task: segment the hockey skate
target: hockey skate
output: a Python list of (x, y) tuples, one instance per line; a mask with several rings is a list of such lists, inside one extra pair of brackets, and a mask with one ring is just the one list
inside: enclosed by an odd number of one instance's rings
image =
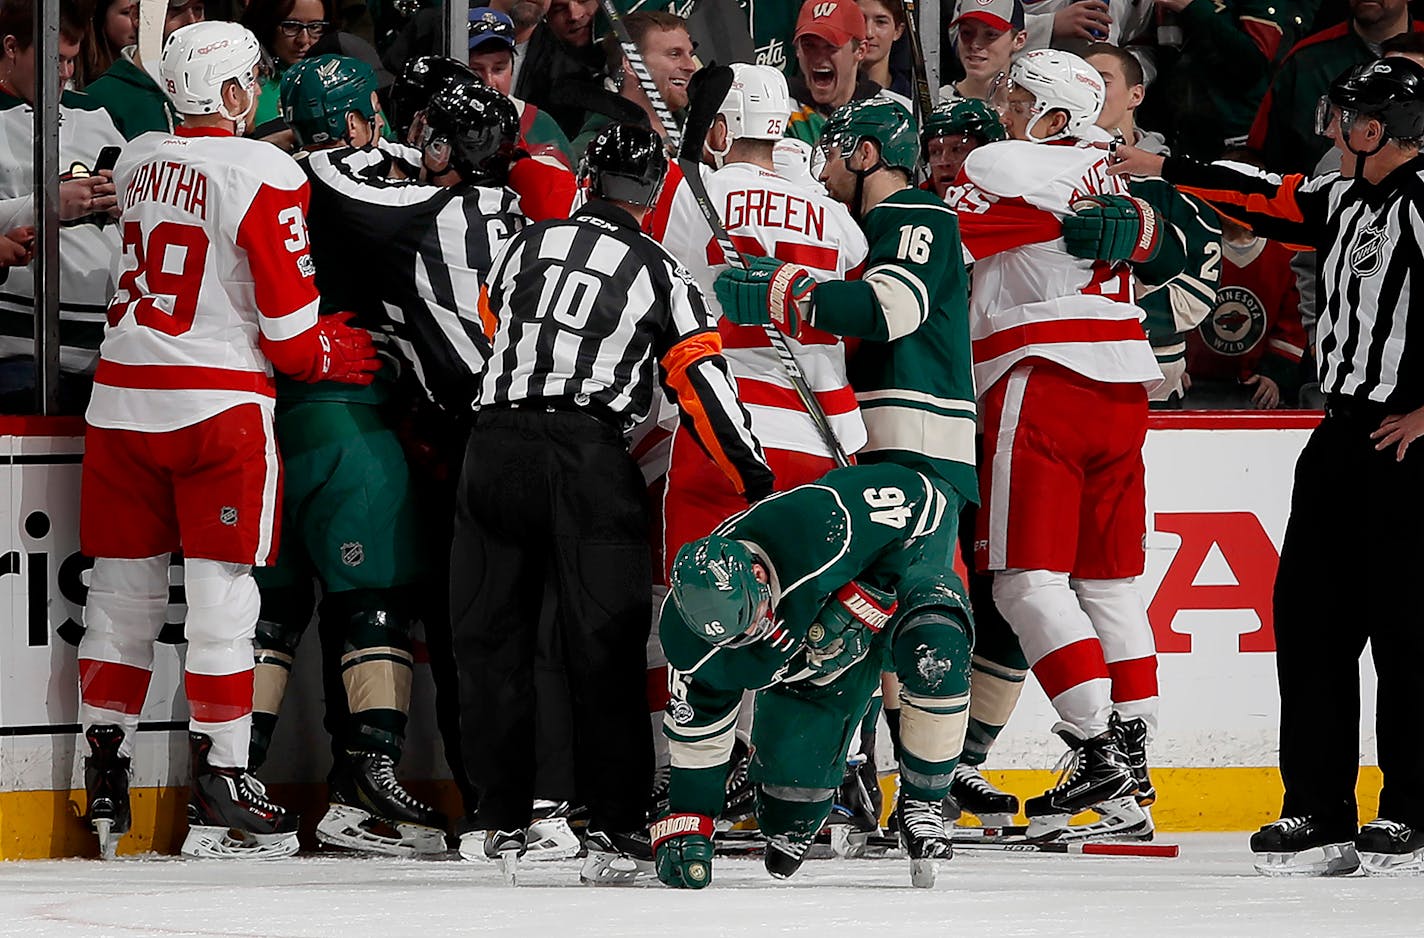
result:
[(1148, 770), (1146, 749), (1147, 739), (1147, 723), (1141, 718), (1120, 720), (1114, 715), (1114, 725), (1120, 747), (1124, 755), (1137, 787), (1136, 798), (1139, 805), (1146, 808), (1155, 803), (1156, 792)]
[(545, 862), (569, 859), (577, 856), (582, 849), (582, 843), (570, 825), (570, 819), (573, 809), (568, 802), (555, 802), (547, 800), (535, 800), (533, 818), (527, 832), (526, 859), (532, 862)]
[(113, 724), (97, 724), (89, 727), (85, 734), (91, 753), (85, 760), (85, 780), (87, 795), (86, 821), (97, 835), (101, 859), (114, 859), (119, 840), (132, 826), (129, 793), (130, 758), (117, 754), (125, 734), (121, 727)]
[(1360, 865), (1353, 832), (1347, 829), (1328, 830), (1313, 817), (1286, 817), (1263, 827), (1250, 838), (1250, 847), (1255, 856), (1254, 869), (1263, 874), (1273, 876), (1321, 876), (1346, 875), (1355, 872)]
[[(1116, 738), (1116, 732), (1111, 729), (1091, 739), (1080, 740), (1066, 732), (1059, 733), (1070, 748), (1056, 768), (1060, 773), (1058, 783), (1050, 791), (1026, 801), (1025, 812), (1030, 820), (1024, 835), (1029, 839), (1070, 841), (1094, 838), (1139, 838), (1151, 835), (1151, 821), (1134, 796), (1137, 786)], [(1101, 815), (1100, 820), (1080, 825), (1070, 825), (1072, 816), (1090, 809)]]
[(869, 785), (875, 785), (875, 795), (879, 794), (878, 781), (867, 757), (858, 753), (848, 758), (846, 774), (840, 787), (828, 818), (826, 828), (832, 850), (838, 858), (861, 856), (869, 836), (880, 833), (879, 817), (880, 813), (878, 801), (870, 791)]
[(297, 834), (298, 818), (268, 799), (263, 784), (242, 768), (211, 766), (207, 760), (213, 742), (208, 735), (189, 732), (192, 761), (192, 774), (187, 812), (189, 830), (181, 849), (183, 855), (192, 857), (258, 859), (277, 859), (295, 854), (299, 847)]
[(590, 830), (585, 841), (587, 855), (580, 873), (581, 882), (590, 885), (621, 885), (633, 882), (638, 876), (654, 873), (653, 853), (647, 829), (625, 832), (607, 832)]
[(767, 838), (765, 846), (764, 863), (765, 868), (772, 877), (778, 879), (788, 879), (801, 867), (812, 845), (814, 838), (782, 833)]
[(496, 830), (487, 832), (483, 840), (483, 852), (486, 858), (496, 862), (507, 886), (517, 886), (518, 860), (526, 853), (527, 835), (526, 830)]
[[(985, 779), (977, 767), (962, 763), (957, 764), (952, 774), (950, 795), (946, 802), (945, 817), (951, 821), (962, 812), (975, 816), (983, 827), (1002, 828), (1012, 824), (1020, 806), (1017, 796), (999, 789)], [(950, 807), (951, 803), (956, 806), (953, 811)]]
[(1362, 867), (1368, 875), (1416, 875), (1424, 873), (1424, 831), (1416, 831), (1406, 824), (1381, 818), (1366, 824), (1355, 837), (1355, 847)]
[(942, 803), (911, 798), (902, 790), (897, 799), (895, 813), (901, 843), (911, 862), (911, 883), (917, 888), (931, 888), (935, 884), (939, 862), (953, 859), (953, 848), (945, 827)]
[(329, 807), (317, 827), (316, 838), (325, 845), (378, 854), (406, 857), (441, 853), (446, 850), (445, 817), (410, 794), (396, 778), (394, 760), (387, 754), (366, 751), (348, 752), (335, 770), (329, 786)]

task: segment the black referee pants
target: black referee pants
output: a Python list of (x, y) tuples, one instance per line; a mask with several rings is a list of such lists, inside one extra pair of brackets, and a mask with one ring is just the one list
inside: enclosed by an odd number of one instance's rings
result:
[(1274, 608), (1281, 715), (1279, 762), (1285, 789), (1283, 816), (1312, 815), (1338, 837), (1351, 837), (1357, 826), (1356, 787), (1360, 748), (1359, 659), (1368, 641), (1377, 676), (1376, 731), (1379, 762), (1384, 777), (1379, 816), (1424, 828), (1424, 628), (1424, 440), (1416, 441), (1401, 464), (1393, 447), (1378, 453), (1369, 437), (1385, 412), (1340, 414), (1337, 407), (1313, 433), (1297, 464), (1290, 513), (1274, 590)]
[(540, 610), (546, 581), (551, 583), (557, 603), (556, 620), (565, 653), (570, 698), (576, 796), (590, 807), (593, 827), (624, 832), (646, 826), (654, 756), (645, 696), (647, 643), (651, 617), (651, 568), (645, 486), (618, 430), (586, 414), (532, 410), (486, 411), (479, 415), (470, 439), (459, 488), (451, 564), (451, 610), (460, 683), (462, 748), (469, 775), (481, 792), (478, 821), (482, 829), (522, 829), (528, 825), (535, 793), (535, 661)]

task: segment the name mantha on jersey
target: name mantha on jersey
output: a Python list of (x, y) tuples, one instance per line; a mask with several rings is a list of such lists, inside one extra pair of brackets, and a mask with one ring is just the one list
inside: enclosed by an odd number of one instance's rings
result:
[[(1163, 379), (1141, 325), (1145, 314), (1135, 305), (1132, 273), (1129, 265), (1077, 258), (1067, 252), (1061, 236), (1061, 220), (1078, 198), (1098, 194), (1129, 195), (1126, 178), (1107, 174), (1108, 152), (1086, 141), (1043, 144), (1012, 140), (982, 146), (970, 154), (946, 200), (957, 212), (967, 260), (974, 263), (970, 308), (976, 385), (981, 395), (1020, 360), (1031, 357), (1051, 360), (1091, 379), (1112, 383), (1142, 383), (1153, 388)], [(1093, 139), (1107, 135), (1091, 127)]]
[[(770, 256), (804, 267), (817, 282), (857, 278), (867, 253), (867, 239), (844, 207), (819, 191), (806, 188), (752, 164), (732, 163), (715, 172), (703, 167), (703, 178), (711, 201), (739, 252), (746, 256)], [(728, 266), (681, 172), (674, 167), (659, 205), (646, 224), (653, 236), (692, 273), (711, 313), (717, 318), (724, 352), (743, 403), (752, 417), (753, 429), (765, 447), (826, 456), (831, 455), (796, 396), (762, 328), (738, 326), (724, 319), (713, 288), (716, 276)], [(844, 343), (836, 336), (813, 328), (788, 341), (846, 453), (855, 452), (866, 442), (866, 431), (847, 377)]]
[(177, 135), (149, 132), (129, 142), (113, 174), (120, 204), (123, 250), (116, 262), (117, 291), (111, 303), (88, 419), (95, 426), (155, 432), (189, 426), (243, 403), (273, 404), (274, 390), (269, 363), (259, 346), (259, 338), (276, 343), (296, 337), (316, 324), (318, 302), (305, 219), (309, 191), (304, 175), (288, 155), (265, 143), (215, 131), (178, 129)]

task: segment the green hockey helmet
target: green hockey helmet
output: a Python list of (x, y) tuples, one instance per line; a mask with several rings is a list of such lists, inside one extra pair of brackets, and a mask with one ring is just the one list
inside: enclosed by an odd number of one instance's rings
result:
[(373, 69), (360, 59), (330, 54), (324, 54), (299, 61), (287, 69), (282, 77), (279, 93), (283, 117), (294, 133), (298, 145), (304, 147), (343, 141), (347, 138), (347, 114), (353, 112), (372, 122), (377, 112), (373, 96), (377, 89), (377, 79)]
[(773, 630), (770, 586), (758, 580), (754, 572), (755, 555), (742, 543), (728, 538), (712, 535), (685, 544), (676, 555), (670, 575), (670, 597), (691, 631), (712, 645), (735, 648), (759, 641)]
[(831, 148), (838, 147), (846, 157), (862, 140), (871, 139), (879, 145), (883, 163), (913, 176), (920, 153), (920, 140), (913, 115), (900, 103), (887, 99), (872, 98), (851, 102), (835, 111), (824, 126), (820, 140), (821, 149), (828, 155)]
[(943, 103), (933, 109), (925, 123), (922, 136), (926, 148), (931, 140), (946, 136), (968, 136), (976, 138), (983, 144), (1005, 140), (1007, 135), (998, 115), (986, 102), (978, 99), (961, 99), (951, 102)]

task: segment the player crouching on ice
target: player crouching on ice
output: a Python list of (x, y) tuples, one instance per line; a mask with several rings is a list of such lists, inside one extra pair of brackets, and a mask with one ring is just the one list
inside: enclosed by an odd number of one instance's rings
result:
[(669, 813), (651, 826), (658, 877), (675, 888), (703, 888), (711, 882), (713, 819), (723, 807), (724, 787), (744, 691), (756, 690), (751, 777), (756, 789), (756, 817), (767, 842), (765, 868), (778, 879), (795, 873), (828, 815), (844, 773), (847, 755), (883, 669), (894, 669), (901, 681), (902, 798), (896, 808), (915, 886), (932, 886), (938, 860), (953, 856), (939, 808), (961, 750), (967, 719), (972, 619), (936, 557), (946, 529), (953, 544), (953, 504), (926, 476), (902, 466), (883, 464), (835, 469), (820, 480), (768, 498), (678, 551), (659, 629), (669, 663), (670, 702), (663, 722), (671, 753)]

